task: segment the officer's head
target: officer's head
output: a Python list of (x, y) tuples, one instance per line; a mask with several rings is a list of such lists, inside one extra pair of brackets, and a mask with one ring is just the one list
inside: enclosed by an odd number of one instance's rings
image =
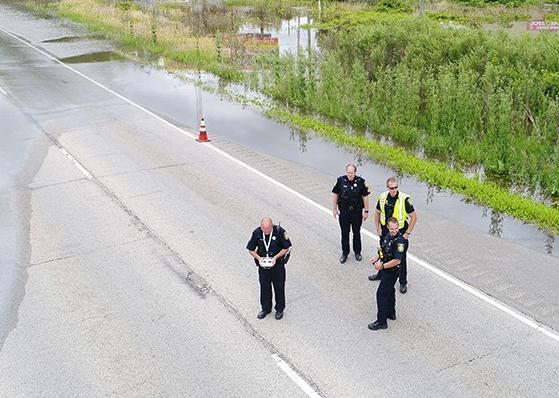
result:
[(387, 179), (386, 184), (387, 189), (388, 187), (389, 194), (393, 197), (397, 195), (398, 191), (398, 182), (396, 178), (397, 177), (391, 177)]
[(355, 164), (351, 164), (351, 163), (346, 166), (346, 175), (349, 180), (352, 182), (355, 177), (357, 169), (357, 167)]
[(266, 217), (261, 220), (261, 228), (264, 234), (268, 235), (269, 234), (272, 232), (273, 224), (272, 220), (270, 217)]
[(390, 217), (387, 222), (390, 235), (393, 236), (397, 235), (399, 230), (399, 225), (398, 220), (394, 217)]

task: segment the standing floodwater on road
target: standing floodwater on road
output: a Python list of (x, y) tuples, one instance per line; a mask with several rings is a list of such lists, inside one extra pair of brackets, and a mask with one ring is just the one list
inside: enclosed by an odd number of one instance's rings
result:
[[(354, 161), (360, 165), (360, 172), (377, 192), (382, 191), (387, 177), (396, 173), (392, 170), (369, 160), (354, 151), (347, 150), (311, 133), (303, 133), (264, 117), (259, 111), (228, 100), (216, 94), (204, 92), (202, 104), (210, 135), (221, 136), (262, 152), (310, 166), (333, 176), (350, 161)], [(164, 116), (170, 120), (193, 130), (198, 128), (195, 85), (154, 67), (140, 65), (132, 61), (123, 59), (111, 52), (105, 43), (89, 36), (80, 41), (73, 35), (69, 41), (53, 34), (57, 41), (48, 40), (41, 45), (46, 49), (54, 49), (61, 51), (62, 46), (67, 46), (74, 51), (79, 51), (79, 55), (72, 54), (68, 59), (74, 67), (140, 104)], [(446, 191), (441, 191), (412, 177), (403, 177), (403, 183), (419, 209), (425, 209), (483, 232), (559, 258), (559, 249), (556, 244), (556, 237), (536, 227), (484, 207), (472, 204), (463, 198)], [(262, 24), (246, 23), (239, 28), (240, 33), (265, 33), (278, 38), (280, 51), (296, 51), (309, 45), (316, 47), (315, 31), (302, 30), (300, 26), (310, 21), (305, 17), (297, 17), (291, 20)], [(204, 83), (222, 86), (218, 79), (202, 74)], [(30, 34), (33, 24), (22, 25), (22, 35)], [(243, 88), (231, 85), (230, 91), (246, 94)], [(52, 20), (52, 29), (56, 30), (57, 22)]]
[[(396, 292), (398, 314), (389, 314), (390, 328), (374, 333), (366, 327), (375, 317), (375, 283), (368, 280), (371, 265), (353, 256), (339, 264), (339, 228), (329, 209), (333, 179), (352, 160), (374, 190), (372, 204), (392, 171), (313, 134), (301, 133), (267, 118), (257, 109), (230, 100), (231, 92), (254, 95), (201, 74), (204, 84), (196, 86), (161, 69), (116, 57), (109, 43), (81, 33), (69, 23), (17, 14), (0, 4), (0, 116), (4, 122), (1, 137), (2, 236), (2, 279), (15, 277), (11, 270), (22, 272), (22, 284), (17, 279), (6, 328), (1, 318), (0, 396), (176, 396), (229, 397), (245, 396), (296, 397), (371, 396), (371, 392), (388, 397), (552, 396), (559, 388), (555, 370), (559, 365), (559, 297), (554, 293), (559, 276), (559, 258), (545, 254), (545, 244), (536, 247), (542, 254), (510, 242), (510, 237), (530, 243), (523, 232), (541, 240), (541, 233), (409, 178), (403, 178), (402, 185), (419, 214), (409, 261), (410, 285), (407, 294)], [(245, 251), (246, 235), (268, 214), (296, 240), (289, 267), (285, 311), (258, 319), (258, 270)], [(362, 260), (374, 256), (376, 241), (368, 222)], [(195, 141), (202, 112), (211, 144)], [(520, 258), (530, 266), (516, 267)]]
[[(257, 111), (206, 91), (203, 95), (203, 103), (209, 135), (222, 136), (256, 150), (313, 167), (334, 177), (350, 161), (355, 161), (361, 166), (359, 171), (377, 193), (382, 191), (387, 177), (396, 173), (392, 170), (364, 158), (359, 154), (340, 147), (314, 134), (302, 133), (267, 118)], [(81, 71), (150, 109), (192, 130), (197, 130), (195, 102), (195, 86), (155, 68), (140, 66), (130, 61), (74, 65)], [(544, 253), (559, 257), (559, 249), (555, 246), (556, 238), (533, 226), (495, 212), (489, 209), (469, 203), (459, 196), (428, 185), (411, 177), (403, 177), (403, 183), (406, 187), (406, 191), (414, 197), (414, 204), (420, 209), (426, 209), (489, 234), (503, 238)]]

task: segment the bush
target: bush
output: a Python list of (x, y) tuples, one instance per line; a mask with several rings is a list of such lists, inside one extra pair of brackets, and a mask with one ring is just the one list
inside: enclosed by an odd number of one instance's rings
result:
[(388, 12), (405, 13), (409, 13), (413, 12), (413, 8), (407, 4), (400, 0), (380, 0), (375, 6), (375, 10), (379, 12)]
[(132, 5), (132, 0), (118, 0), (115, 5), (116, 9), (122, 10), (123, 11), (127, 11), (131, 9), (133, 4)]

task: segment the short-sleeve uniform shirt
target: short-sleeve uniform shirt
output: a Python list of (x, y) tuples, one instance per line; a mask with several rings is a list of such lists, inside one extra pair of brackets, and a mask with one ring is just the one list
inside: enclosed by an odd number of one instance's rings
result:
[(370, 191), (365, 181), (362, 177), (356, 176), (353, 181), (350, 181), (346, 175), (338, 177), (335, 185), (332, 190), (333, 193), (338, 195), (338, 203), (341, 207), (354, 206), (357, 208), (363, 208), (363, 202), (362, 198), (369, 195)]
[[(286, 232), (282, 227), (274, 225), (271, 234), (271, 240), (269, 235), (264, 235), (262, 229), (259, 227), (254, 230), (250, 239), (247, 244), (246, 248), (250, 251), (256, 251), (259, 256), (263, 257), (267, 256), (272, 257), (274, 256), (283, 249), (287, 249), (292, 246), (292, 244)], [(264, 239), (270, 243), (267, 251), (266, 249), (266, 245)]]
[(401, 233), (399, 231), (396, 236), (392, 236), (389, 234), (384, 238), (381, 247), (382, 247), (384, 262), (387, 262), (393, 259), (397, 259), (401, 261), (404, 259), (406, 252), (406, 242)]
[[(388, 218), (393, 217), (395, 204), (398, 198), (400, 193), (398, 192), (396, 196), (392, 197), (391, 195), (387, 195), (387, 200), (385, 204), (385, 213), (386, 219), (384, 220), (386, 225)], [(406, 212), (409, 214), (413, 213), (415, 210), (412, 204), (409, 196), (405, 199), (405, 204)], [(407, 220), (406, 220), (403, 228), (399, 229), (404, 232), (408, 229), (408, 224)], [(380, 204), (380, 200), (377, 201), (376, 209), (381, 211)]]

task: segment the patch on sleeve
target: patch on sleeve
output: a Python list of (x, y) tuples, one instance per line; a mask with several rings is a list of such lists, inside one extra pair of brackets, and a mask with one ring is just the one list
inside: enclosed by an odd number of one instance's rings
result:
[(407, 201), (409, 205), (412, 205), (412, 202), (411, 197), (407, 197)]
[(288, 241), (289, 239), (287, 232), (285, 232), (284, 235), (284, 240)]
[(366, 189), (366, 191), (369, 195), (371, 191), (370, 190), (369, 186), (366, 184), (364, 184)]
[(405, 245), (402, 243), (398, 243), (397, 246), (397, 251), (403, 253), (405, 249)]

